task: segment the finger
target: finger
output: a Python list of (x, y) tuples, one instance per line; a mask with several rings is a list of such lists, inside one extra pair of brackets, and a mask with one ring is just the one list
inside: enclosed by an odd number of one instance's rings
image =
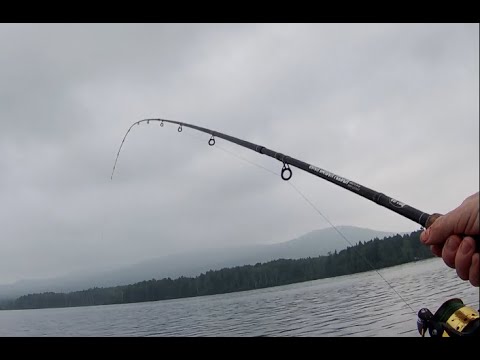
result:
[(472, 264), (472, 258), (474, 253), (475, 245), (474, 239), (471, 237), (465, 237), (458, 248), (455, 258), (455, 266), (458, 276), (463, 280), (468, 280), (469, 276), (470, 268)]
[(472, 263), (470, 267), (469, 276), (470, 283), (474, 286), (479, 287), (480, 279), (480, 254), (476, 252), (472, 258)]
[(432, 253), (438, 257), (442, 257), (442, 252), (443, 246), (437, 245), (430, 245), (430, 250), (431, 248)]
[(456, 268), (456, 256), (458, 252), (458, 250), (462, 242), (462, 239), (457, 235), (451, 235), (447, 240), (442, 250), (442, 257), (446, 265), (452, 268)]
[(421, 236), (422, 241), (426, 244), (431, 245), (440, 244), (444, 242), (450, 235), (454, 234), (455, 226), (459, 219), (460, 213), (459, 211), (453, 210), (453, 211), (445, 215), (438, 217), (435, 221), (429, 228), (425, 230), (423, 236)]
[(421, 232), (420, 237), (421, 242), (425, 243), (428, 238), (427, 234), (427, 230), (425, 230)]

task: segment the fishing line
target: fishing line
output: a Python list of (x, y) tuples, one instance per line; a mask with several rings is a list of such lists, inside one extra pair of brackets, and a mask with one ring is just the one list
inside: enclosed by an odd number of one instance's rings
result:
[[(295, 184), (294, 185), (292, 180), (287, 183), (312, 207), (314, 211), (320, 215), (351, 247), (352, 245), (352, 250), (364, 260), (388, 285), (395, 293), (408, 307), (415, 315), (416, 312), (408, 303), (395, 289), (381, 274), (368, 260), (366, 257), (355, 249), (354, 246), (342, 232), (320, 211)], [(279, 174), (242, 156), (241, 156), (223, 148), (216, 144), (216, 148), (217, 148), (237, 158), (250, 164), (266, 171), (274, 175), (278, 176)], [(195, 136), (196, 140), (200, 139)], [(193, 137), (190, 133), (189, 135)]]
[(324, 215), (293, 183), (289, 182), (289, 183), (299, 195), (303, 197), (308, 204), (326, 221), (330, 224), (343, 239), (352, 246), (353, 251), (354, 251), (363, 258), (364, 261), (378, 274), (399, 297), (410, 309), (415, 315), (416, 312), (403, 298), (395, 289), (380, 273), (368, 260), (366, 257), (355, 249), (354, 246), (340, 230)]
[[(415, 315), (416, 312), (408, 303), (395, 289), (381, 274), (366, 257), (355, 249), (353, 244), (349, 240), (310, 200), (299, 188), (290, 181), (288, 183), (313, 209), (317, 213), (351, 246), (353, 251), (358, 255), (378, 274), (380, 278), (384, 280), (387, 284), (395, 293), (408, 307)], [(280, 174), (275, 172), (270, 169), (252, 161), (232, 151), (226, 149), (215, 143), (216, 142), (211, 143), (212, 138), (210, 138), (209, 143), (210, 146), (220, 150), (236, 158), (249, 164), (259, 168), (269, 173), (278, 177)], [(188, 132), (184, 133), (198, 142), (204, 143), (204, 139), (201, 138), (200, 135), (195, 135)]]
[[(273, 158), (279, 161), (283, 164), (281, 171), (281, 178), (286, 181), (290, 180), (293, 174), (290, 166), (292, 166), (321, 178), (369, 200), (419, 224), (424, 228), (428, 228), (442, 215), (438, 213), (431, 214), (424, 212), (393, 198), (326, 170), (305, 162), (256, 144), (219, 132), (206, 128), (191, 124), (170, 120), (157, 118), (139, 120), (131, 125), (125, 135), (118, 150), (111, 176), (112, 181), (120, 153), (127, 136), (133, 127), (142, 123), (158, 122), (162, 128), (166, 122), (167, 123), (178, 125), (177, 131), (181, 133), (184, 127), (190, 128), (211, 135), (207, 145), (214, 146), (216, 141), (215, 138), (218, 137), (256, 152)], [(353, 246), (348, 240), (314, 205), (296, 186), (290, 184), (318, 214), (328, 222), (349, 244)], [(362, 254), (359, 254), (366, 262), (392, 289), (413, 312), (413, 310), (410, 306), (393, 287), (375, 268)], [(253, 165), (264, 169), (273, 174), (277, 175), (272, 171), (260, 165), (256, 164), (233, 153), (225, 149), (220, 149), (230, 154)], [(476, 252), (479, 252), (480, 246), (480, 237), (474, 237), (476, 244)]]

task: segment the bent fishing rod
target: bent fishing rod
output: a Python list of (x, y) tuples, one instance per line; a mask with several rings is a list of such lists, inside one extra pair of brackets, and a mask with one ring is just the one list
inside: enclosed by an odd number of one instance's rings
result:
[[(211, 135), (208, 144), (214, 146), (216, 137), (223, 139), (275, 159), (282, 162), (281, 178), (287, 182), (292, 176), (291, 166), (298, 168), (319, 177), (387, 208), (417, 223), (426, 228), (430, 227), (441, 214), (437, 213), (429, 214), (412, 207), (402, 202), (384, 194), (373, 190), (336, 174), (294, 158), (259, 145), (219, 132), (187, 123), (163, 119), (145, 119), (133, 123), (125, 134), (118, 151), (111, 175), (112, 180), (121, 149), (127, 136), (133, 127), (142, 123), (159, 122), (162, 128), (166, 122), (178, 125), (178, 132), (182, 132), (184, 126)], [(417, 327), (420, 334), (423, 338), (428, 331), (431, 337), (472, 336), (478, 336), (480, 332), (480, 320), (478, 312), (463, 303), (460, 299), (455, 298), (447, 301), (433, 314), (429, 309), (423, 308), (418, 312)], [(377, 272), (406, 304), (411, 308), (386, 279)], [(479, 252), (480, 241), (476, 236), (476, 252)]]
[[(398, 200), (352, 181), (344, 177), (335, 174), (331, 172), (278, 152), (269, 149), (263, 146), (252, 143), (214, 130), (182, 122), (170, 120), (152, 118), (154, 119), (143, 119), (132, 124), (126, 133), (119, 148), (112, 172), (111, 177), (112, 180), (121, 149), (128, 134), (134, 126), (142, 123), (159, 122), (162, 128), (166, 122), (178, 125), (178, 132), (182, 132), (183, 126), (212, 135), (207, 144), (214, 146), (216, 137), (223, 139), (275, 159), (282, 162), (281, 178), (287, 182), (292, 176), (291, 166), (298, 168), (341, 187), (391, 210), (419, 224), (425, 228), (430, 227), (438, 217), (443, 216), (438, 213), (429, 214), (412, 207)], [(477, 247), (476, 251), (478, 252), (480, 241), (476, 238)]]

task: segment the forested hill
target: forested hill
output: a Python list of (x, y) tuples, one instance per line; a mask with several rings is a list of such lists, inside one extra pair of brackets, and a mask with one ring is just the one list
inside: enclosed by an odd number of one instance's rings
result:
[(151, 253), (152, 257), (137, 263), (126, 264), (117, 267), (99, 264), (92, 264), (92, 267), (75, 273), (66, 273), (67, 269), (58, 268), (58, 273), (64, 276), (40, 279), (22, 279), (10, 284), (0, 284), (0, 305), (3, 300), (11, 300), (25, 294), (49, 292), (60, 292), (67, 293), (97, 287), (112, 287), (140, 282), (147, 279), (178, 278), (182, 276), (187, 277), (194, 277), (209, 270), (217, 270), (250, 264), (263, 263), (279, 259), (298, 259), (326, 255), (330, 252), (340, 251), (346, 248), (349, 244), (341, 238), (337, 230), (350, 240), (352, 245), (373, 239), (395, 235), (395, 233), (351, 226), (339, 225), (335, 230), (333, 227), (313, 230), (286, 241), (270, 237), (253, 239), (236, 243), (226, 247), (201, 247), (193, 249), (184, 248), (181, 252), (166, 254), (155, 252)]
[(159, 280), (154, 279), (129, 285), (100, 288), (95, 287), (87, 290), (64, 293), (49, 292), (38, 294), (29, 294), (3, 304), (0, 309), (24, 309), (100, 305), (151, 301), (217, 294), (263, 288), (350, 274), (372, 270), (372, 265), (377, 269), (434, 257), (428, 248), (419, 241), (420, 231), (416, 231), (409, 234), (386, 237), (381, 240), (376, 238), (328, 255), (298, 259), (280, 259), (254, 265), (239, 266), (213, 271), (208, 271), (196, 277), (180, 277), (176, 279), (166, 278)]

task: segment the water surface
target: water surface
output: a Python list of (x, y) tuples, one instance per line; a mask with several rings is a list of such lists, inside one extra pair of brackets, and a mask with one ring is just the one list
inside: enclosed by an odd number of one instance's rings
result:
[(326, 336), (396, 336), (419, 337), (416, 327), (417, 311), (425, 306), (433, 312), (446, 300), (456, 296), (475, 309), (479, 309), (479, 289), (458, 278), (455, 271), (445, 266), (441, 259), (437, 258), (379, 270), (380, 275), (374, 271), (358, 274), (251, 291), (200, 297), (141, 303), (53, 309), (0, 311), (0, 336), (109, 336)]

